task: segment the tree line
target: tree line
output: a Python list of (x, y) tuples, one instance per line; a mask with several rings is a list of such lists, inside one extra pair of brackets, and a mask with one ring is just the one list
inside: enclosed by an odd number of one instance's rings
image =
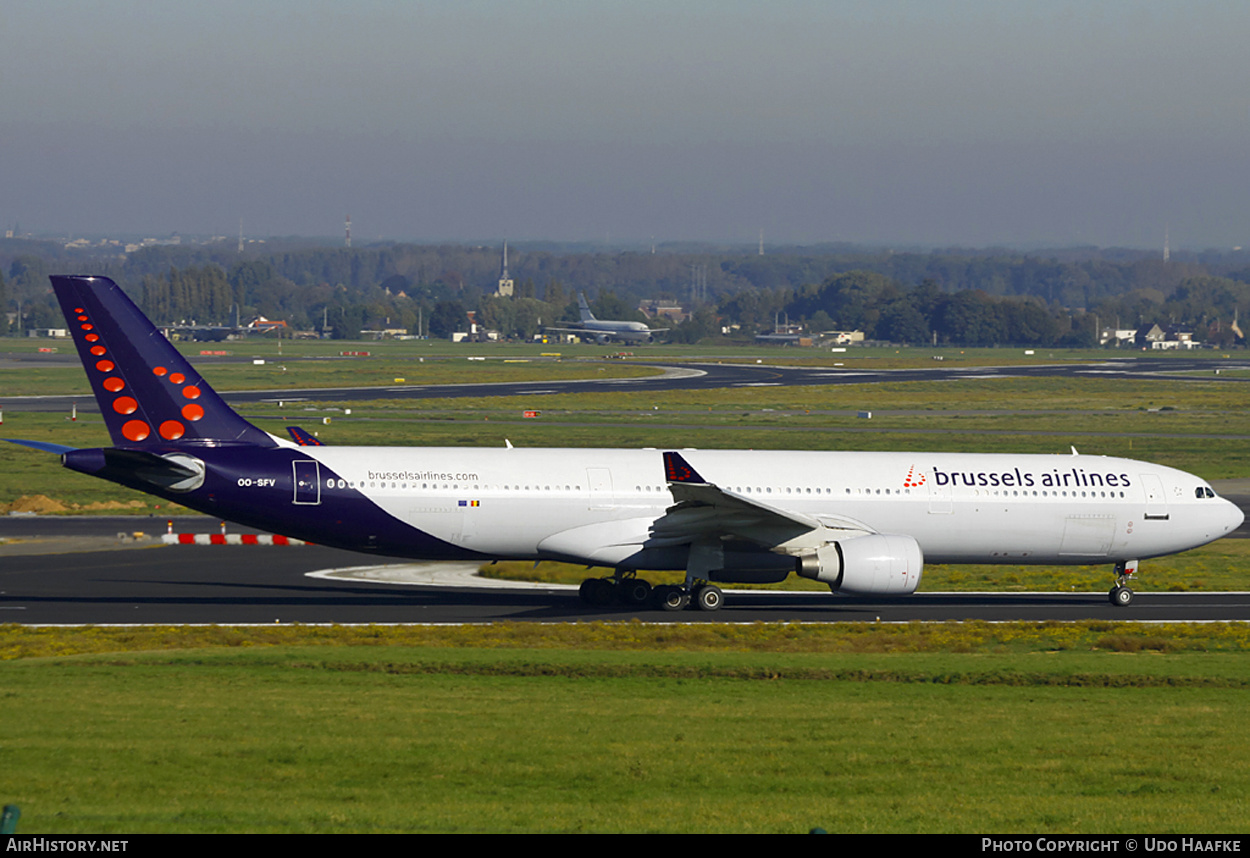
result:
[(509, 269), (517, 287), (511, 299), (492, 296), (499, 276), (499, 247), (393, 244), (347, 249), (285, 239), (250, 246), (243, 255), (227, 244), (150, 247), (124, 256), (73, 257), (55, 243), (0, 240), (0, 325), (21, 305), (24, 328), (62, 325), (46, 280), (50, 271), (88, 271), (114, 277), (157, 323), (230, 324), (236, 311), (241, 319), (261, 314), (303, 329), (329, 328), (336, 336), (353, 337), (364, 329), (392, 328), (441, 336), (463, 326), (470, 310), (481, 324), (511, 337), (530, 337), (544, 326), (577, 321), (576, 294), (585, 291), (600, 319), (643, 319), (636, 307), (646, 298), (683, 304), (691, 318), (669, 332), (673, 339), (691, 341), (720, 336), (725, 327), (745, 338), (770, 329), (779, 318), (805, 323), (809, 330), (863, 330), (869, 338), (908, 343), (1071, 345), (1093, 344), (1098, 326), (1133, 327), (1153, 323), (1189, 326), (1202, 339), (1231, 342), (1230, 323), (1250, 311), (1250, 260), (1242, 253), (1175, 254), (1169, 263), (1145, 253), (1084, 248), (1029, 254), (1004, 249), (896, 252), (840, 246), (780, 249), (763, 256), (743, 249), (675, 246), (652, 253), (546, 246), (510, 247)]

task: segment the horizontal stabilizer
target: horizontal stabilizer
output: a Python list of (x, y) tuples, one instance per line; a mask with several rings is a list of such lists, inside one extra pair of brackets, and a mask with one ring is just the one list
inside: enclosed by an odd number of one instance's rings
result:
[(67, 446), (53, 443), (21, 439), (0, 439), (8, 442), (59, 455), (73, 451), (77, 448)]

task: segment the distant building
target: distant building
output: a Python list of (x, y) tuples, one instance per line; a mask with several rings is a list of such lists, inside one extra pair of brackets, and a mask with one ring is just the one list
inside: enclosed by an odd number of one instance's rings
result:
[(405, 338), (408, 333), (407, 329), (401, 328), (384, 328), (382, 329), (369, 329), (361, 330), (361, 339), (376, 340)]
[(1133, 329), (1120, 329), (1104, 328), (1100, 333), (1100, 345), (1106, 345), (1110, 344), (1117, 347), (1125, 345), (1132, 346), (1136, 341), (1137, 331)]
[(470, 310), (466, 315), (467, 331), (459, 331), (452, 333), (450, 337), (451, 341), (456, 343), (465, 342), (479, 343), (484, 342), (495, 342), (500, 340), (501, 336), (498, 331), (485, 328), (476, 320), (476, 311)]
[(1185, 331), (1171, 325), (1165, 332), (1165, 337), (1162, 343), (1155, 344), (1153, 348), (1190, 350), (1200, 346), (1200, 342), (1193, 339), (1193, 331)]
[(689, 319), (691, 315), (683, 309), (681, 305), (676, 302), (658, 299), (652, 299), (641, 302), (638, 306), (638, 310), (649, 320), (659, 318), (665, 319), (676, 323), (680, 323)]
[(155, 246), (176, 246), (182, 243), (181, 236), (177, 233), (172, 233), (167, 239), (144, 238), (138, 243), (127, 243), (124, 248), (126, 253), (131, 253), (144, 248)]
[(1172, 325), (1165, 330), (1156, 324), (1145, 326), (1137, 329), (1135, 342), (1138, 347), (1154, 350), (1189, 350), (1199, 347), (1200, 343), (1193, 339), (1193, 332), (1182, 330)]
[(497, 287), (496, 296), (501, 297), (512, 297), (514, 293), (514, 282), (509, 276), (507, 258), (507, 242), (505, 241), (503, 247), (500, 276)]
[(812, 338), (804, 332), (804, 325), (797, 323), (787, 323), (776, 322), (772, 332), (756, 334), (755, 339), (756, 344), (789, 345), (801, 345), (808, 346), (812, 345)]
[(1156, 324), (1151, 324), (1139, 327), (1136, 332), (1134, 342), (1138, 347), (1147, 348), (1155, 348), (1154, 343), (1164, 341), (1166, 336), (1162, 328)]
[(804, 347), (814, 346), (814, 340), (809, 336), (797, 333), (767, 333), (755, 335), (755, 343), (763, 345), (792, 345)]

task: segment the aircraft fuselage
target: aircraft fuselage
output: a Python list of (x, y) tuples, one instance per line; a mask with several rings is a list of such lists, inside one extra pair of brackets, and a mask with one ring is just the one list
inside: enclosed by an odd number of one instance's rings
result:
[[(549, 559), (643, 569), (672, 567), (679, 555), (649, 546), (651, 525), (673, 505), (659, 450), (341, 447), (269, 448), (218, 446), (195, 450), (181, 445), (176, 452), (198, 458), (206, 464), (203, 484), (187, 491), (165, 491), (133, 479), (126, 482), (213, 515), (316, 542), (405, 558)], [(683, 456), (720, 489), (765, 505), (872, 532), (910, 534), (929, 563), (1089, 564), (1165, 555), (1205, 544), (1237, 528), (1243, 517), (1237, 506), (1213, 495), (1204, 480), (1174, 469), (1115, 457), (987, 454), (726, 451), (684, 451)], [(90, 473), (95, 464), (76, 465), (86, 451), (74, 451), (65, 464)]]

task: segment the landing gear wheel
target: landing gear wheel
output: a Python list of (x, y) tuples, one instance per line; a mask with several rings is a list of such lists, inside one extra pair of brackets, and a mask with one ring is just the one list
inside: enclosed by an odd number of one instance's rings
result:
[(612, 579), (602, 578), (588, 578), (583, 581), (579, 588), (579, 595), (583, 602), (590, 605), (601, 606), (611, 604), (616, 597), (616, 584)]
[(645, 605), (652, 597), (652, 588), (647, 580), (635, 578), (622, 580), (617, 586), (617, 591), (621, 601), (626, 604), (635, 605)]
[(584, 604), (593, 604), (593, 592), (595, 579), (588, 578), (583, 580), (579, 587), (579, 597)]
[(699, 610), (708, 611), (715, 611), (721, 608), (724, 600), (723, 593), (716, 585), (707, 584), (696, 589), (694, 596), (694, 601)]
[(1128, 606), (1133, 600), (1135, 592), (1128, 586), (1132, 581), (1133, 577), (1138, 570), (1139, 562), (1135, 559), (1119, 561), (1114, 568), (1115, 584), (1109, 592), (1108, 596), (1111, 603), (1118, 607)]
[(669, 585), (664, 585), (654, 589), (657, 603), (661, 609), (668, 611), (681, 611), (689, 604), (690, 596), (680, 587)]

